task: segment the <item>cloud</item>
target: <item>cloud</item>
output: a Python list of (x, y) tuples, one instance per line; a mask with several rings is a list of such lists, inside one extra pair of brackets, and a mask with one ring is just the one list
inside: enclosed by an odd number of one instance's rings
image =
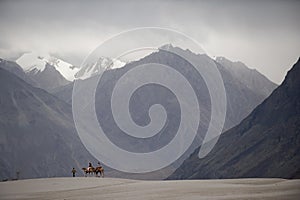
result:
[(300, 41), (299, 36), (300, 30), (299, 19), (300, 1), (255, 1), (174, 1), (157, 1), (140, 1), (136, 0), (128, 1), (71, 1), (67, 0), (41, 1), (0, 1), (0, 57), (10, 57), (23, 51), (46, 51), (63, 57), (77, 65), (95, 48), (106, 39), (119, 32), (137, 27), (148, 26), (156, 26), (176, 29), (191, 36), (201, 43), (210, 55), (222, 55), (230, 59), (243, 61), (248, 65), (256, 68), (272, 80), (278, 83), (282, 80), (286, 72), (294, 61), (300, 56)]

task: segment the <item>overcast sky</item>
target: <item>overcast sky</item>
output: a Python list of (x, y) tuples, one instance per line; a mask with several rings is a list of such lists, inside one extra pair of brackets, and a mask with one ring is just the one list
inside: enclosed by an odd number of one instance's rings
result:
[(300, 55), (300, 1), (273, 1), (269, 0), (261, 1), (232, 1), (169, 1), (147, 0), (141, 1), (66, 1), (62, 0), (42, 1), (6, 1), (0, 0), (0, 57), (12, 58), (25, 51), (47, 52), (58, 56), (75, 65), (79, 65), (88, 54), (106, 39), (122, 31), (137, 27), (152, 26), (175, 29), (190, 36), (202, 44), (207, 53), (212, 56), (224, 56), (234, 61), (240, 60), (251, 68), (255, 68), (276, 83), (280, 83), (291, 65), (296, 62)]

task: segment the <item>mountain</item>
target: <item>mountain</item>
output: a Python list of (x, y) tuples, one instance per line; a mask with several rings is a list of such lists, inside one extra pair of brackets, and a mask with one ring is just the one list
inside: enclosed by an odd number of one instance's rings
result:
[[(62, 60), (52, 56), (48, 54), (42, 54), (30, 52), (31, 53), (25, 53), (20, 57), (16, 61), (16, 65), (19, 65), (21, 69), (25, 72), (25, 76), (22, 75), (22, 79), (36, 87), (41, 88), (60, 97), (60, 99), (62, 95), (63, 97), (68, 99), (66, 102), (70, 102), (71, 93), (73, 91), (68, 91), (65, 89), (71, 87), (66, 85), (68, 85), (76, 79), (85, 79), (90, 78), (98, 74), (100, 69), (107, 69), (105, 68), (114, 69), (119, 68), (125, 65), (126, 63), (116, 59), (113, 60), (109, 58), (103, 57), (99, 58), (96, 63), (91, 63), (82, 68), (76, 67)], [(4, 68), (10, 71), (9, 66)], [(65, 92), (69, 95), (70, 96), (66, 96)], [(109, 65), (112, 63), (111, 67)]]
[[(222, 59), (218, 58), (215, 62), (222, 76), (227, 94), (227, 108), (232, 111), (228, 111), (226, 119), (227, 120), (225, 128), (226, 130), (239, 123), (244, 118), (275, 89), (277, 85), (255, 70), (250, 69), (240, 62), (232, 62), (224, 58)], [(100, 68), (106, 68), (108, 63), (123, 63), (117, 66), (121, 66), (126, 63), (116, 61), (114, 62), (110, 59), (104, 58), (100, 58), (96, 64), (88, 64), (81, 69), (76, 75), (82, 79), (86, 79), (95, 75), (99, 72)], [(72, 100), (73, 83), (68, 84), (68, 85), (55, 88), (51, 93), (70, 104)], [(170, 45), (165, 45), (159, 48), (174, 51), (180, 54), (184, 53), (185, 54), (193, 59), (203, 60), (203, 56), (195, 54), (188, 50), (185, 51), (178, 47), (174, 47)], [(168, 59), (174, 59), (174, 57), (169, 56), (165, 58), (161, 58), (153, 58), (155, 62), (163, 63), (169, 63)], [(142, 64), (148, 62), (154, 62), (148, 57), (152, 55), (145, 56), (146, 62), (141, 61), (136, 63)], [(115, 74), (117, 73), (115, 69), (120, 67), (110, 67), (111, 74)], [(128, 70), (130, 69), (132, 64), (127, 64), (123, 66)], [(230, 66), (235, 64), (235, 63), (243, 66)], [(161, 50), (158, 55), (163, 54)], [(157, 53), (153, 55), (157, 57)], [(167, 61), (162, 62), (163, 59)], [(85, 74), (84, 72), (89, 72)]]
[(114, 69), (118, 68), (123, 67), (126, 63), (116, 59), (113, 60), (113, 59), (106, 57), (99, 57), (99, 59), (94, 63), (89, 63), (84, 66), (76, 73), (75, 77), (81, 79), (85, 79), (90, 78), (98, 74), (101, 70), (102, 69)]
[[(167, 122), (158, 134), (145, 140), (141, 140), (130, 136), (120, 129), (116, 123), (112, 114), (111, 105), (111, 98), (113, 89), (120, 78), (129, 71), (137, 66), (148, 63), (156, 63), (169, 66), (180, 72), (189, 82), (193, 88), (197, 96), (200, 109), (201, 120), (197, 135), (192, 145), (181, 158), (170, 167), (177, 168), (201, 143), (208, 128), (209, 120), (211, 116), (211, 101), (207, 86), (202, 78), (193, 67), (190, 63), (186, 61), (176, 54), (161, 49), (137, 61), (127, 63), (124, 67), (105, 71), (98, 85), (95, 96), (95, 102), (98, 119), (103, 130), (111, 141), (118, 146), (128, 151), (135, 152), (150, 152), (159, 149), (167, 144), (177, 131), (180, 121), (181, 114), (176, 96), (167, 89), (156, 85), (147, 85), (138, 89), (131, 98), (129, 109), (133, 121), (140, 125), (147, 125), (149, 121), (148, 109), (154, 104), (161, 104), (165, 108), (168, 118)], [(227, 130), (236, 125), (244, 118), (259, 104), (267, 97), (267, 94), (263, 95), (252, 89), (242, 82), (239, 77), (235, 76), (231, 73), (223, 66), (206, 55), (195, 54), (188, 50), (183, 50), (177, 47), (171, 47), (173, 52), (178, 51), (181, 55), (185, 55), (195, 62), (204, 63), (208, 63), (213, 67), (211, 63), (215, 63), (219, 70), (223, 79), (227, 98), (227, 110), (224, 128), (223, 130)], [(172, 85), (178, 85), (177, 80), (172, 77), (166, 72), (162, 76)], [(84, 99), (85, 96), (80, 89), (75, 92)], [(85, 103), (89, 104), (89, 101), (83, 101), (81, 105), (82, 109), (86, 107)], [(90, 79), (80, 80), (80, 81), (89, 83), (94, 81)], [(127, 79), (128, 83), (135, 83), (135, 79)], [(70, 99), (65, 96), (61, 96), (62, 99)], [(187, 121), (193, 121), (190, 117)], [(68, 89), (72, 89), (71, 84)], [(125, 96), (127, 91), (123, 91)], [(86, 89), (80, 88), (84, 91)]]
[(82, 144), (77, 134), (72, 117), (72, 110), (70, 105), (60, 100), (56, 97), (48, 93), (44, 90), (34, 87), (24, 81), (20, 78), (4, 69), (0, 68), (0, 148), (0, 180), (12, 178), (16, 178), (16, 172), (20, 172), (20, 178), (50, 177), (57, 176), (70, 176), (72, 167), (76, 168), (79, 175), (81, 167), (86, 166), (89, 161), (96, 163), (96, 160), (90, 155)]
[(75, 79), (75, 75), (78, 71), (80, 69), (60, 59), (51, 56), (47, 54), (44, 55), (30, 52), (32, 53), (24, 53), (21, 57), (16, 60), (16, 63), (20, 65), (23, 70), (27, 75), (30, 79), (34, 80), (37, 84), (36, 86), (49, 91), (53, 90), (53, 89), (61, 86), (66, 85)]
[(299, 178), (300, 178), (300, 78), (300, 58), (288, 73), (283, 82), (264, 102), (255, 108), (251, 114), (235, 127), (222, 134), (214, 148), (205, 158), (199, 160), (198, 155), (199, 147), (168, 179), (195, 179), (234, 178), (261, 177)]

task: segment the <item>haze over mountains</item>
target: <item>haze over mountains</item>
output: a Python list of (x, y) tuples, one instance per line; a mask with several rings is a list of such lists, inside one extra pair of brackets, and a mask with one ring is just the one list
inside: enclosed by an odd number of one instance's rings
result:
[(300, 83), (300, 58), (288, 73), (283, 83), (261, 104), (255, 108), (251, 114), (235, 127), (222, 134), (218, 142), (212, 151), (204, 159), (199, 159), (197, 155), (197, 149), (168, 179), (195, 179), (236, 178), (261, 177), (300, 178)]
[[(180, 116), (176, 99), (172, 94), (163, 88), (154, 86), (146, 87), (136, 93), (131, 102), (132, 107), (130, 111), (133, 117), (139, 124), (144, 125), (148, 123), (147, 108), (155, 103), (163, 104), (170, 118), (158, 137), (154, 137), (147, 141), (139, 141), (127, 136), (115, 124), (110, 108), (110, 99), (114, 85), (121, 76), (136, 66), (146, 63), (158, 63), (168, 65), (181, 72), (195, 89), (200, 105), (202, 122), (199, 128), (199, 133), (193, 144), (183, 157), (171, 167), (177, 167), (197, 148), (202, 140), (210, 118), (211, 104), (207, 87), (203, 79), (194, 72), (191, 65), (174, 54), (165, 51), (163, 46), (159, 51), (151, 54), (139, 60), (126, 64), (120, 61), (114, 61), (115, 66), (107, 66), (107, 63), (111, 63), (111, 59), (100, 57), (97, 63), (92, 63), (84, 68), (80, 69), (59, 59), (51, 57), (42, 57), (30, 54), (28, 60), (21, 56), (16, 62), (1, 60), (0, 65), (0, 72), (1, 112), (0, 116), (1, 150), (1, 169), (0, 179), (14, 177), (16, 171), (20, 170), (24, 178), (34, 177), (67, 176), (74, 165), (79, 169), (84, 166), (90, 161), (96, 162), (83, 146), (76, 132), (72, 116), (71, 104), (72, 100), (73, 80), (88, 81), (98, 73), (100, 67), (109, 67), (99, 84), (96, 95), (96, 110), (108, 137), (117, 144), (126, 149), (134, 151), (136, 149), (141, 152), (147, 152), (161, 147), (167, 143), (178, 127)], [(256, 71), (248, 68), (240, 62), (232, 62), (223, 58), (212, 59), (205, 55), (195, 54), (188, 50), (184, 50), (177, 47), (167, 46), (174, 51), (187, 56), (191, 59), (198, 62), (211, 61), (215, 63), (220, 72), (223, 79), (227, 97), (227, 111), (224, 130), (228, 130), (239, 123), (276, 88), (275, 84)], [(169, 79), (175, 84), (176, 80)]]

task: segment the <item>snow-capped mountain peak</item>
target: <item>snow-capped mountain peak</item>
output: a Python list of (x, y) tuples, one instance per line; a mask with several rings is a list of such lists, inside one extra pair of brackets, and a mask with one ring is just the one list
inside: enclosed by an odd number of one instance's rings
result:
[(53, 66), (65, 79), (69, 81), (73, 81), (76, 79), (86, 79), (98, 74), (99, 74), (100, 70), (109, 69), (113, 69), (123, 67), (126, 63), (116, 59), (112, 59), (107, 57), (101, 57), (94, 63), (89, 63), (80, 69), (79, 67), (76, 67), (71, 64), (64, 61), (48, 54), (44, 54), (32, 52), (28, 52), (30, 53), (25, 53), (15, 61), (22, 67), (25, 73), (32, 73), (37, 74), (35, 73), (43, 72), (47, 66), (47, 64)]
[(88, 63), (79, 70), (75, 77), (81, 79), (86, 79), (96, 75), (100, 73), (101, 70), (110, 69), (114, 69), (123, 67), (126, 63), (122, 61), (116, 59), (112, 59), (107, 57), (101, 57), (94, 63)]
[(50, 57), (50, 60), (49, 58), (48, 63), (56, 68), (56, 70), (60, 72), (67, 80), (72, 81), (75, 79), (75, 75), (79, 70), (79, 68), (72, 65), (60, 59), (54, 57)]
[(28, 53), (25, 53), (19, 58), (16, 61), (22, 68), (26, 73), (29, 72), (34, 72), (36, 73), (44, 71), (46, 67), (46, 64), (52, 65), (65, 79), (69, 81), (73, 81), (75, 79), (75, 75), (79, 70), (79, 68), (73, 66), (73, 65), (62, 60), (49, 55), (50, 54), (44, 54), (32, 52)]

